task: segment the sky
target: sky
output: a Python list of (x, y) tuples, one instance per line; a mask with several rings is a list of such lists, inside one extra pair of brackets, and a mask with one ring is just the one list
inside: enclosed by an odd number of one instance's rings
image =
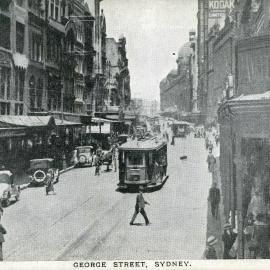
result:
[(131, 81), (131, 92), (132, 98), (141, 98), (155, 100), (159, 100), (159, 83), (168, 73), (171, 69), (176, 68), (176, 59), (178, 50), (184, 43), (188, 42), (189, 34), (190, 29), (196, 29), (197, 21), (197, 0), (103, 0), (100, 7), (103, 8), (106, 19), (107, 33), (107, 37), (113, 37), (117, 40), (122, 33), (127, 39), (127, 56), (129, 60), (129, 66)]

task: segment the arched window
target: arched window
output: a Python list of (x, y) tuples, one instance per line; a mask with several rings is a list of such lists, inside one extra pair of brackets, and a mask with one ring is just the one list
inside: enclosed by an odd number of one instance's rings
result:
[(29, 81), (29, 91), (30, 105), (30, 109), (31, 111), (34, 110), (35, 106), (36, 99), (35, 88), (35, 80), (34, 76), (31, 76), (30, 80)]
[(42, 104), (43, 88), (43, 80), (40, 78), (39, 77), (37, 84), (37, 106), (40, 110), (42, 108)]

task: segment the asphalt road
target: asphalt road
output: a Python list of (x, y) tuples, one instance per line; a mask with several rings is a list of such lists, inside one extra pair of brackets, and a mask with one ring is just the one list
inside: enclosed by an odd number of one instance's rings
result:
[[(176, 146), (169, 146), (168, 157), (169, 165), (168, 169), (169, 179), (160, 191), (144, 194), (145, 198), (151, 205), (145, 208), (151, 223), (150, 226), (145, 226), (142, 216), (138, 215), (134, 226), (129, 225), (134, 209), (136, 194), (125, 194), (116, 192), (118, 173), (112, 172), (102, 172), (100, 176), (94, 176), (94, 168), (75, 169), (61, 175), (60, 181), (56, 186), (56, 195), (45, 196), (45, 188), (30, 188), (22, 191), (21, 200), (7, 208), (2, 219), (2, 223), (8, 231), (4, 245), (4, 260), (11, 261), (97, 259), (109, 260), (124, 259), (174, 259), (178, 258), (187, 259), (201, 259), (205, 245), (207, 206), (207, 196), (211, 178), (206, 165), (206, 154), (203, 140), (191, 138), (184, 139), (176, 139)], [(189, 157), (185, 160), (180, 160), (180, 156), (184, 154)]]

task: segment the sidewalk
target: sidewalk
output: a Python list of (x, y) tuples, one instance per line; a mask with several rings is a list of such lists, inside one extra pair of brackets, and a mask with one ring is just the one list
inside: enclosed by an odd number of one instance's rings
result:
[(207, 231), (206, 236), (207, 238), (212, 235), (213, 235), (218, 239), (218, 243), (215, 245), (218, 259), (223, 259), (223, 247), (222, 236), (224, 223), (225, 223), (223, 211), (224, 211), (223, 198), (223, 189), (221, 184), (220, 169), (220, 163), (218, 155), (216, 158), (216, 165), (213, 173), (212, 174), (212, 182), (216, 182), (219, 189), (220, 189), (221, 195), (221, 199), (219, 209), (218, 218), (216, 219), (212, 217), (210, 204), (208, 201), (207, 220)]

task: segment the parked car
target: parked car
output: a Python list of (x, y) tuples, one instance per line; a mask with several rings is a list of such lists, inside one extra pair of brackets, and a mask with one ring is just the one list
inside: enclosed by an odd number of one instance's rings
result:
[(75, 148), (76, 158), (74, 159), (75, 165), (76, 167), (89, 166), (93, 166), (93, 155), (92, 151), (93, 147), (91, 146), (80, 146)]
[(37, 186), (41, 186), (45, 184), (47, 174), (49, 169), (52, 169), (53, 173), (54, 183), (58, 182), (59, 180), (59, 169), (55, 168), (54, 163), (54, 159), (48, 158), (44, 158), (46, 159), (36, 159), (30, 160), (30, 167), (28, 170), (28, 172), (30, 180), (30, 184)]
[(20, 196), (20, 186), (15, 185), (14, 182), (14, 178), (12, 174), (9, 170), (2, 170), (4, 171), (0, 171), (0, 195), (1, 205), (6, 206), (6, 207), (10, 205), (11, 200), (18, 201)]

